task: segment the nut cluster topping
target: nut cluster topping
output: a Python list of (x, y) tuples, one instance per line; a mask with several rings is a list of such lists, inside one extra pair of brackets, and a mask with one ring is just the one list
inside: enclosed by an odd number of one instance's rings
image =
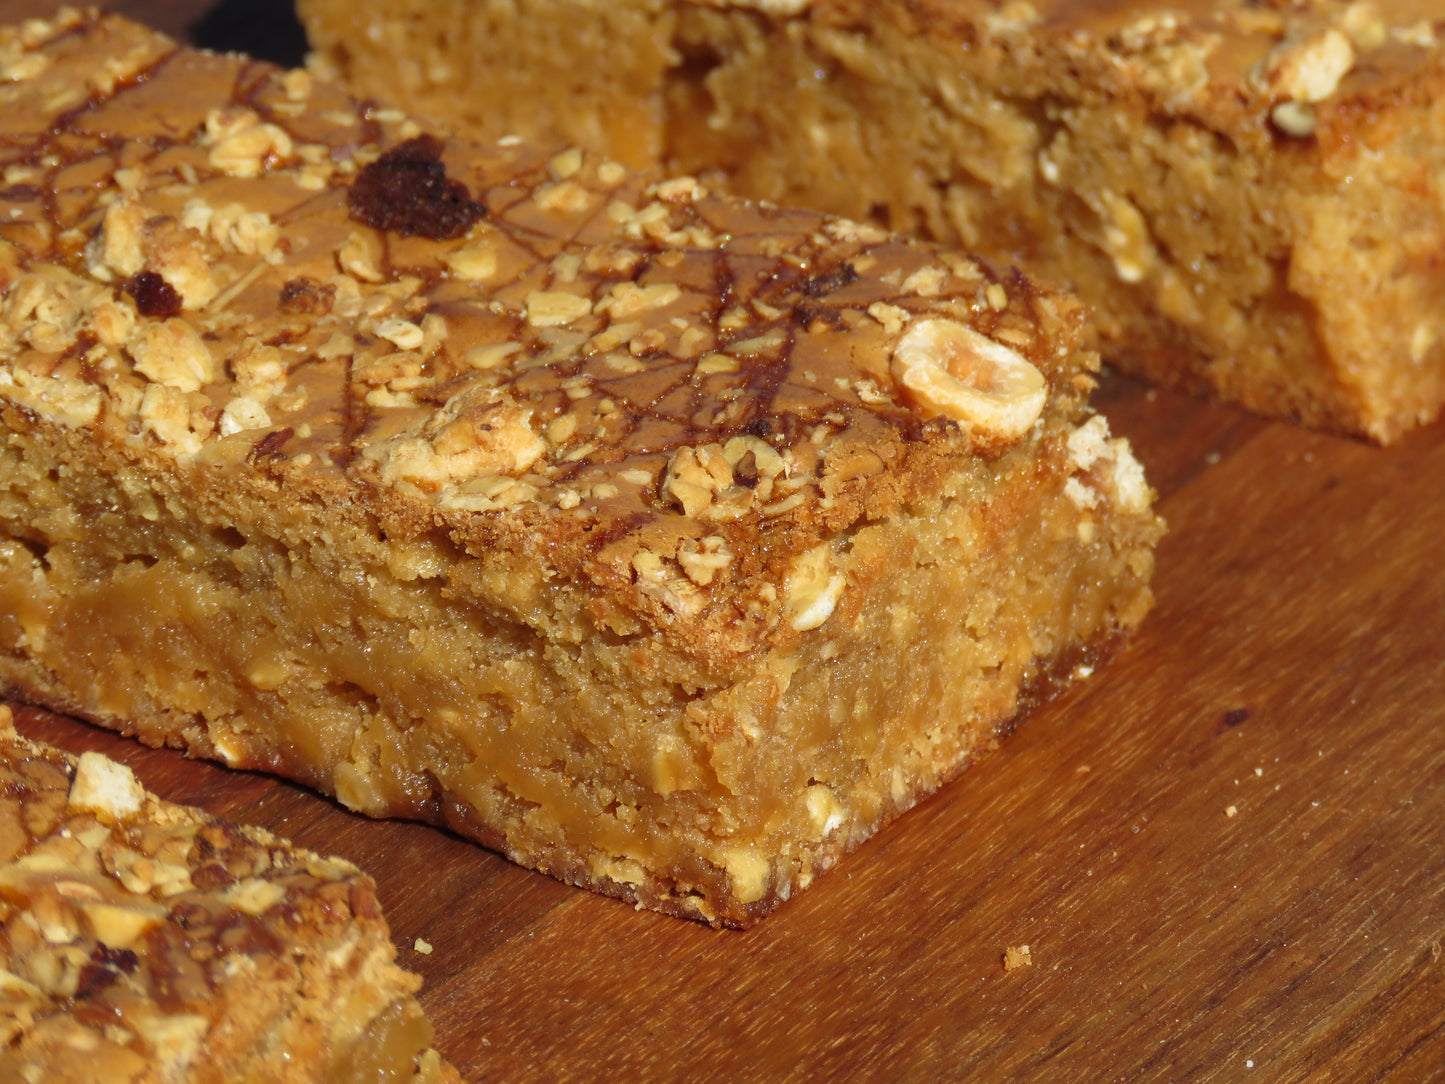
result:
[(1291, 136), (1306, 137), (1314, 133), (1316, 124), (1314, 105), (1332, 96), (1356, 62), (1356, 51), (1349, 35), (1336, 27), (1327, 27), (1302, 36), (1288, 38), (1273, 49), (1264, 62), (1260, 78), (1271, 95), (1281, 99), (1270, 112), (1271, 121), (1281, 131)]
[(1152, 499), (1152, 492), (1146, 481), (1142, 467), (1134, 457), (1127, 441), (1121, 438), (1110, 438), (1107, 419), (1096, 414), (1070, 434), (1067, 441), (1071, 473), (1065, 484), (1065, 493), (1078, 508), (1088, 510), (1107, 503), (1128, 514), (1139, 514), (1147, 509)]
[[(329, 967), (340, 977), (362, 962), (364, 939), (385, 936), (370, 884), (349, 864), (299, 851), (262, 833), (243, 830), (159, 801), (147, 794), (130, 770), (94, 752), (74, 759), (16, 737), (8, 709), (0, 707), (0, 1002), (0, 1036), (6, 1065), (26, 1074), (50, 1072), (64, 1079), (83, 1079), (88, 1059), (133, 1080), (141, 1067), (150, 1066), (157, 1079), (190, 1079), (188, 1068), (209, 1055), (211, 1029), (235, 1026), (224, 1014), (251, 1004), (247, 987), (258, 981), (291, 983), (297, 997)], [(318, 969), (303, 979), (303, 954), (316, 958)], [(396, 970), (400, 992), (413, 990), (415, 981)]]
[(1301, 0), (1294, 2), (1239, 0), (1158, 10), (1139, 4), (1079, 5), (1062, 0), (1039, 4), (1045, 15), (1032, 21), (1010, 14), (1018, 6), (1028, 12), (1032, 5), (1004, 4), (1001, 10), (982, 17), (980, 23), (1005, 49), (1016, 48), (1011, 39), (1034, 31), (1041, 21), (1050, 25), (1034, 34), (1034, 48), (1039, 41), (1085, 63), (1105, 62), (1110, 83), (1144, 90), (1167, 116), (1191, 117), (1227, 126), (1240, 106), (1266, 120), (1276, 133), (1299, 140), (1314, 136), (1327, 103), (1348, 99), (1343, 93), (1359, 72), (1362, 88), (1380, 72), (1400, 72), (1410, 62), (1400, 48), (1437, 50), (1440, 18), (1425, 5), (1367, 0)]
[(1297, 39), (1287, 40), (1275, 48), (1265, 62), (1265, 81), (1271, 89), (1289, 100), (1301, 103), (1316, 103), (1332, 95), (1355, 62), (1355, 51), (1349, 36), (1333, 26)]

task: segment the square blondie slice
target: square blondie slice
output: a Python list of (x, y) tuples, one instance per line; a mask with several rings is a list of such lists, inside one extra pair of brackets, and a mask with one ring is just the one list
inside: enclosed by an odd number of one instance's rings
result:
[(357, 1084), (381, 1080), (444, 1084), (461, 1079), (430, 1047), (431, 1030), (414, 997), (420, 980), (399, 968), (370, 879), (348, 862), (303, 851), (258, 829), (239, 827), (151, 796), (127, 768), (93, 751), (76, 758), (16, 735), (9, 708), (0, 705), (0, 1079), (27, 1084), (236, 1084), (247, 1081), (281, 1084)]
[(1445, 399), (1445, 139), (1445, 13), (1421, 0), (1330, 0), (1169, 4), (1146, 0), (493, 0), (299, 0), (319, 69), (334, 72), (356, 90), (421, 111), (465, 133), (583, 140), (635, 163), (721, 178), (735, 193), (856, 216), (1021, 263), (1068, 285), (1094, 307), (1105, 359), (1150, 380), (1234, 401), (1256, 411), (1388, 442), (1438, 416)]
[(21, 697), (240, 767), (274, 770), (336, 795), (351, 810), (441, 822), (528, 865), (649, 907), (735, 927), (753, 923), (880, 827), (950, 778), (1050, 686), (1083, 672), (1145, 613), (1158, 520), (1139, 464), (1087, 403), (1094, 367), (1078, 302), (1018, 274), (842, 220), (712, 198), (694, 180), (651, 181), (593, 153), (445, 142), (401, 115), (357, 104), (299, 72), (181, 49), (125, 21), (81, 15), (4, 38), (15, 80), (0, 88), (4, 300), (0, 379), (0, 686)]

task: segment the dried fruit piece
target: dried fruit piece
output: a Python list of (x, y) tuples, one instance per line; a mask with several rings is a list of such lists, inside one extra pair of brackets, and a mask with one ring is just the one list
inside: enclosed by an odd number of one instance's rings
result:
[(179, 315), (184, 305), (180, 293), (158, 273), (151, 270), (141, 270), (126, 281), (124, 290), (134, 301), (138, 312), (144, 316), (164, 318)]
[(376, 229), (441, 241), (464, 236), (485, 213), (485, 207), (471, 199), (465, 184), (447, 177), (441, 159), (443, 143), (436, 137), (426, 133), (398, 145), (361, 170), (348, 195), (348, 205), (353, 218)]

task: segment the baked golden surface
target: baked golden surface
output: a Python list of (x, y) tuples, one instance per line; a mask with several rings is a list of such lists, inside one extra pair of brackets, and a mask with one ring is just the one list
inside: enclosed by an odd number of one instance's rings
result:
[(546, 0), (300, 0), (319, 64), (362, 92), (399, 102), (474, 134), (584, 140), (636, 164), (717, 176), (737, 193), (862, 217), (1006, 258), (1066, 283), (1096, 308), (1104, 356), (1132, 373), (1278, 415), (1387, 442), (1438, 415), (1445, 396), (1445, 270), (1437, 255), (1445, 241), (1445, 140), (1445, 23), (1436, 5), (1419, 0), (1181, 3), (961, 0), (764, 0), (745, 2)]
[(349, 863), (300, 850), (258, 829), (241, 828), (157, 799), (144, 790), (130, 770), (94, 752), (76, 758), (16, 736), (8, 708), (0, 706), (0, 1078), (20, 1084), (147, 1084), (151, 1082), (278, 1082), (348, 1084), (382, 1079), (436, 1084), (460, 1079), (429, 1047), (431, 1032), (413, 996), (420, 980), (398, 968), (371, 881)]
[(0, 686), (28, 699), (194, 753), (303, 779), (359, 811), (442, 822), (535, 868), (662, 910), (735, 926), (751, 923), (961, 768), (1041, 690), (1074, 674), (1144, 615), (1158, 523), (1139, 464), (1085, 403), (1093, 384), (1080, 304), (1020, 276), (845, 221), (721, 200), (690, 180), (652, 182), (592, 153), (443, 142), (401, 114), (356, 104), (305, 74), (187, 50), (120, 20), (81, 16), (0, 38), (12, 81), (0, 88), (5, 299), (0, 399)]

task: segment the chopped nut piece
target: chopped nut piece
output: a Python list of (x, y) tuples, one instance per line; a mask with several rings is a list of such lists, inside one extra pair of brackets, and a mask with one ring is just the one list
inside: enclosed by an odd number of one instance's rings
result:
[(844, 823), (843, 811), (831, 789), (822, 784), (815, 784), (808, 787), (805, 793), (805, 802), (816, 833), (819, 838), (825, 838)]
[(1285, 101), (1271, 109), (1270, 117), (1273, 125), (1286, 134), (1300, 138), (1305, 138), (1314, 134), (1317, 126), (1315, 112), (1312, 106), (1307, 103), (1294, 101)]
[(550, 327), (570, 323), (590, 313), (592, 309), (592, 302), (586, 297), (564, 292), (548, 291), (535, 291), (527, 296), (527, 320), (537, 327)]
[(150, 384), (145, 390), (137, 411), (142, 433), (152, 433), (162, 441), (188, 453), (198, 450), (201, 438), (192, 428), (189, 408), (183, 393), (179, 389), (161, 384)]
[(423, 345), (424, 337), (421, 327), (412, 322), (396, 319), (388, 319), (378, 322), (374, 329), (375, 333), (393, 344), (401, 350), (415, 350)]
[(477, 282), (485, 282), (493, 278), (498, 272), (498, 257), (495, 247), (484, 242), (446, 255), (443, 259), (449, 268), (460, 277)]
[(766, 893), (771, 872), (771, 864), (767, 857), (753, 851), (739, 848), (728, 854), (725, 863), (733, 894), (742, 904), (752, 903), (762, 898)]
[(289, 280), (283, 285), (279, 300), (279, 308), (284, 312), (296, 314), (324, 314), (330, 310), (336, 293), (335, 284), (321, 284), (312, 279), (301, 276)]
[(1143, 280), (1157, 260), (1146, 222), (1138, 207), (1131, 201), (1112, 192), (1105, 191), (1101, 197), (1104, 213), (1103, 241), (1121, 281), (1128, 283), (1137, 283)]
[(820, 627), (832, 614), (845, 586), (845, 579), (834, 567), (831, 548), (825, 544), (816, 547), (798, 558), (789, 572), (786, 583), (786, 597), (791, 618), (790, 623), (795, 630), (804, 631)]
[(168, 909), (157, 905), (147, 906), (135, 903), (120, 904), (88, 899), (79, 905), (79, 911), (83, 915), (91, 936), (109, 949), (130, 949), (144, 936), (168, 917)]
[(724, 538), (717, 536), (710, 536), (699, 540), (687, 540), (680, 544), (677, 559), (690, 579), (699, 586), (708, 586), (719, 572), (727, 568), (733, 563), (734, 557)]
[(1265, 61), (1265, 81), (1270, 88), (1290, 100), (1305, 103), (1320, 102), (1332, 95), (1355, 62), (1355, 53), (1349, 36), (1334, 28), (1329, 28), (1300, 40), (1289, 40), (1277, 47)]
[(353, 232), (339, 248), (337, 255), (338, 264), (342, 271), (363, 282), (376, 284), (384, 280), (374, 247), (370, 239), (359, 233)]
[(148, 216), (143, 207), (132, 199), (122, 198), (114, 201), (106, 208), (100, 230), (86, 252), (91, 274), (105, 282), (115, 275), (125, 278), (136, 274), (144, 269), (143, 230)]
[(651, 309), (665, 307), (681, 297), (681, 289), (674, 283), (663, 283), (642, 287), (630, 282), (623, 282), (613, 287), (610, 295), (597, 305), (598, 311), (607, 311), (614, 320), (628, 319)]
[(214, 110), (207, 118), (207, 129), (212, 138), (208, 159), (210, 164), (224, 173), (243, 178), (256, 177), (274, 159), (288, 157), (292, 152), (292, 143), (289, 134), (274, 124), (260, 122), (258, 117), (248, 109)]
[(68, 804), (72, 809), (96, 812), (116, 821), (135, 815), (141, 808), (144, 798), (144, 789), (129, 769), (99, 754), (85, 753), (78, 759), (68, 798)]
[(1032, 966), (1033, 961), (1030, 946), (1026, 945), (1007, 947), (1004, 953), (1003, 964), (1005, 971), (1013, 971), (1020, 968)]
[(1036, 422), (1049, 393), (1041, 372), (1018, 353), (954, 321), (926, 320), (915, 323), (898, 343), (891, 360), (894, 376), (920, 410), (942, 415), (962, 424), (987, 442), (1010, 443), (1018, 439)]
[(253, 429), (266, 428), (272, 424), (269, 414), (264, 405), (251, 398), (239, 396), (229, 402), (222, 413), (218, 430), (221, 436), (229, 436), (237, 432)]
[(218, 368), (208, 346), (193, 325), (182, 319), (172, 318), (160, 323), (137, 325), (126, 347), (134, 359), (136, 370), (156, 382), (184, 391), (195, 391), (219, 378)]

